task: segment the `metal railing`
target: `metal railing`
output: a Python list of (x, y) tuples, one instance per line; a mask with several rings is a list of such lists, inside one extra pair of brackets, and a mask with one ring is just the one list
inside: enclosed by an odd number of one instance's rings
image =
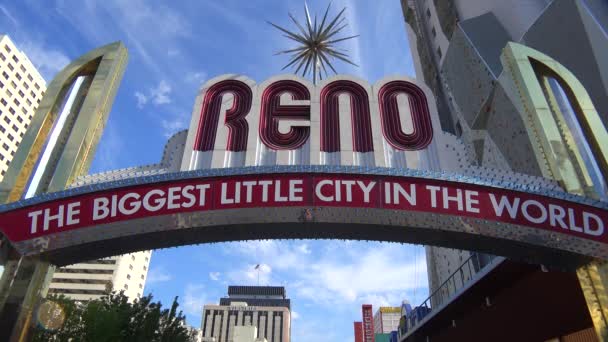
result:
[(429, 297), (411, 311), (406, 317), (405, 325), (401, 326), (399, 332), (400, 339), (404, 337), (408, 332), (412, 332), (415, 327), (427, 316), (434, 310), (440, 307), (455, 295), (460, 290), (471, 283), (475, 279), (477, 279), (476, 275), (483, 269), (499, 260), (504, 259), (495, 256), (477, 253), (472, 253), (470, 257), (466, 260), (439, 286), (431, 293)]

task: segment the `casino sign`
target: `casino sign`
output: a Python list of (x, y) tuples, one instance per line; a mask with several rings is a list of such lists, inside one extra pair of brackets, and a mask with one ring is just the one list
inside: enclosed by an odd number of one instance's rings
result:
[[(21, 255), (35, 256), (59, 265), (133, 251), (206, 242), (258, 239), (333, 238), (409, 242), (475, 250), (540, 262), (578, 265), (591, 258), (608, 259), (608, 204), (591, 193), (569, 188), (570, 181), (562, 170), (565, 161), (546, 153), (545, 141), (556, 142), (543, 131), (529, 131), (545, 159), (538, 162), (552, 172), (533, 175), (476, 166), (462, 140), (442, 130), (433, 95), (424, 83), (405, 77), (385, 78), (372, 85), (353, 77), (339, 75), (314, 85), (294, 75), (277, 76), (258, 84), (245, 76), (225, 75), (208, 81), (197, 96), (189, 129), (170, 138), (161, 164), (86, 176), (87, 170), (126, 62), (126, 49), (118, 42), (93, 51), (67, 66), (50, 85), (1, 187), (4, 205), (0, 206), (0, 229)], [(598, 121), (597, 114), (585, 107), (578, 118), (592, 147), (606, 137), (606, 130), (590, 124)], [(504, 50), (505, 59), (532, 51), (512, 42)], [(524, 72), (512, 76), (525, 86), (531, 87), (539, 81), (525, 77)], [(566, 70), (558, 70), (565, 84), (577, 84)], [(592, 148), (601, 166), (606, 161), (604, 149)], [(72, 94), (76, 100), (67, 103), (78, 108), (61, 109), (60, 103)], [(525, 68), (521, 58), (515, 59), (510, 69)], [(584, 91), (573, 92), (577, 99), (589, 98)], [(588, 170), (575, 164), (575, 170)]]

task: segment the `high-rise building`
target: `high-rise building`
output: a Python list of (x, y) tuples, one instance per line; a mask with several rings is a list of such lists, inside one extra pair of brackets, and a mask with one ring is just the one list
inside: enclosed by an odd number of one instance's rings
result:
[(124, 291), (125, 295), (131, 300), (139, 298), (143, 295), (152, 251), (143, 251), (102, 259), (89, 261), (62, 267), (56, 269), (49, 287), (49, 294), (62, 294), (75, 300), (84, 301), (97, 299), (112, 291)]
[(362, 310), (363, 342), (374, 342), (374, 325), (373, 312), (372, 305), (368, 304), (362, 305)]
[(219, 305), (209, 304), (204, 306), (201, 327), (204, 342), (232, 342), (236, 326), (253, 326), (257, 328), (256, 340), (265, 338), (268, 342), (289, 342), (291, 333), (290, 326), (291, 321), (290, 310), (290, 301), (286, 296), (285, 287), (265, 286), (228, 286), (228, 296), (220, 299)]
[[(519, 135), (526, 134), (526, 130), (504, 130), (504, 122), (511, 122), (511, 126), (519, 125), (518, 110), (509, 93), (510, 86), (506, 84), (500, 56), (508, 41), (518, 42), (553, 57), (574, 73), (586, 87), (605, 125), (608, 125), (608, 66), (605, 62), (608, 54), (608, 3), (596, 0), (519, 0), (513, 1), (491, 0), (461, 0), (447, 1), (401, 0), (416, 75), (431, 87), (436, 97), (443, 130), (458, 135), (477, 165), (539, 176), (540, 172), (529, 157), (520, 153), (525, 147), (525, 139), (518, 139)], [(464, 277), (469, 279), (489, 262), (490, 256), (437, 247), (426, 247), (429, 282), (431, 293), (469, 259), (474, 259), (473, 267)], [(520, 141), (521, 148), (513, 148), (513, 140)]]
[(401, 307), (380, 307), (374, 315), (374, 333), (379, 334), (389, 334), (393, 331), (397, 331), (399, 326), (399, 322), (401, 317)]
[(1, 181), (25, 133), (46, 89), (46, 82), (24, 52), (19, 50), (7, 35), (0, 35), (0, 181)]
[[(568, 147), (585, 157), (586, 177), (594, 181), (583, 185), (578, 193), (590, 196), (606, 194), (606, 184), (593, 165), (594, 159), (577, 130), (575, 96), (557, 73), (534, 71), (544, 93), (528, 94), (517, 82), (507, 48), (509, 42), (516, 42), (548, 56), (567, 69), (579, 80), (587, 91), (604, 125), (608, 126), (608, 36), (608, 2), (600, 0), (459, 0), (449, 1), (401, 0), (411, 50), (417, 77), (429, 85), (436, 97), (442, 129), (455, 135), (464, 146), (472, 163), (483, 167), (549, 178), (534, 151), (539, 146), (525, 119), (530, 113), (523, 100), (524, 96), (543, 98), (548, 115), (569, 122), (559, 128), (572, 136)], [(588, 340), (581, 337), (595, 334), (576, 273), (550, 271), (546, 268), (478, 253), (435, 247), (426, 247), (430, 297), (425, 303), (417, 303), (402, 332), (401, 341), (415, 341), (422, 338), (438, 341), (484, 339), (518, 340), (516, 331), (497, 332), (495, 323), (502, 320), (482, 308), (492, 307), (491, 311), (509, 318), (526, 303), (525, 294), (543, 292), (544, 302), (536, 300), (534, 307), (518, 317), (518, 331), (534, 331), (537, 337), (525, 336), (530, 340), (556, 340), (568, 335), (577, 340)], [(551, 322), (545, 326), (536, 318), (554, 314), (561, 309), (582, 320), (575, 324)], [(555, 293), (545, 292), (544, 281), (559, 285)], [(503, 290), (512, 288), (512, 284), (519, 284), (518, 289), (507, 294)], [(493, 298), (487, 294), (491, 285), (496, 290)], [(484, 288), (484, 293), (477, 296), (473, 288)], [(454, 313), (467, 311), (467, 319)], [(497, 282), (496, 279), (507, 279), (511, 283)], [(418, 325), (409, 323), (423, 321)]]
[(363, 342), (363, 329), (362, 322), (354, 322), (354, 342)]

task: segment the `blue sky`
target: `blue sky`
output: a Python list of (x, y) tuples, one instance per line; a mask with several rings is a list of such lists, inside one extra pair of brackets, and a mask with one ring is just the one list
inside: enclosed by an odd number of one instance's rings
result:
[[(259, 82), (278, 73), (288, 57), (272, 56), (275, 51), (294, 46), (264, 21), (268, 20), (293, 29), (287, 15), (289, 11), (299, 18), (304, 16), (303, 1), (244, 1), (238, 0), (209, 1), (193, 0), (167, 1), (118, 0), (9, 0), (0, 3), (0, 27), (30, 58), (49, 83), (55, 73), (71, 60), (93, 48), (121, 39), (129, 50), (129, 62), (91, 171), (95, 172), (158, 162), (168, 136), (187, 127), (198, 88), (206, 79), (226, 73), (243, 74)], [(406, 297), (415, 305), (428, 296), (424, 250), (419, 246), (367, 242), (294, 240), (290, 241), (262, 241), (198, 245), (154, 251), (146, 290), (167, 304), (177, 295), (191, 325), (200, 327), (202, 304), (218, 302), (229, 284), (256, 285), (255, 264), (261, 264), (260, 284), (285, 285), (293, 307), (292, 340), (296, 342), (317, 341), (348, 341), (353, 339), (352, 322), (361, 318), (360, 304), (397, 305)], [(360, 34), (360, 38), (344, 44), (359, 68), (336, 62), (338, 72), (356, 75), (373, 82), (387, 75), (414, 75), (399, 0), (335, 0), (331, 6), (334, 14), (345, 5), (349, 25), (343, 35)], [(328, 2), (310, 0), (309, 6), (312, 13), (322, 14)]]

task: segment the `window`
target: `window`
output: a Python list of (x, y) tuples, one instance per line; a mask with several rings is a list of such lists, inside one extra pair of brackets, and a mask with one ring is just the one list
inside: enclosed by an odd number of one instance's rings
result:
[(4, 47), (7, 52), (11, 52), (12, 51), (8, 45), (5, 45)]
[(26, 102), (28, 106), (32, 106), (32, 102), (28, 99), (26, 99)]
[(12, 96), (12, 92), (10, 90), (6, 89), (5, 93), (6, 93), (8, 97), (11, 97)]
[(149, 260), (149, 258), (147, 257), (145, 257), (145, 261), (148, 262)]
[(3, 133), (6, 131), (5, 127), (1, 125), (0, 126), (0, 132)]
[(147, 268), (146, 266), (143, 266), (143, 269), (144, 271), (148, 269)]
[(13, 55), (12, 58), (14, 62), (18, 63), (19, 61), (19, 60), (16, 55)]
[(17, 86), (15, 82), (11, 81), (11, 85), (13, 88), (17, 88)]
[(23, 79), (22, 78), (20, 74), (18, 73), (16, 73), (16, 78), (19, 80)]
[(33, 99), (37, 98), (36, 97), (35, 93), (32, 91), (30, 91), (30, 94)]
[(37, 84), (39, 83), (35, 83), (34, 85), (37, 90), (41, 89), (39, 88), (41, 87)]
[(127, 279), (131, 279), (131, 275), (129, 273), (127, 276)]
[(0, 53), (0, 59), (3, 61), (7, 60), (5, 59), (7, 58), (3, 55), (5, 54)]
[(10, 106), (9, 111), (10, 113), (14, 115), (15, 114), (15, 110), (11, 107)]
[(145, 278), (144, 275), (141, 275), (141, 279), (143, 280)]
[(435, 27), (433, 27), (431, 32), (432, 32), (433, 37), (435, 38), (437, 34), (436, 31)]
[(131, 259), (134, 261), (135, 260), (135, 256), (133, 255), (131, 255)]
[(139, 287), (141, 289), (143, 289), (143, 286), (140, 282)]
[(9, 147), (5, 142), (2, 146), (4, 150), (8, 151), (9, 149)]
[(20, 69), (21, 71), (25, 73), (26, 71), (25, 67), (22, 65), (21, 64)]
[(29, 74), (28, 73), (27, 77), (29, 81), (33, 81), (33, 77)]
[(17, 107), (20, 106), (20, 101), (16, 98), (14, 98), (13, 101), (14, 103)]
[(4, 86), (4, 85), (0, 80), (0, 88), (3, 88)]
[(8, 65), (8, 67), (12, 72), (14, 69), (13, 65), (9, 62)]
[(4, 169), (1, 173), (2, 176), (4, 176), (6, 171)]
[[(27, 114), (27, 109), (26, 111), (25, 107), (21, 107), (21, 110), (23, 114)], [(21, 120), (18, 122), (22, 122), (24, 120), (20, 117), (17, 119)]]
[(5, 115), (4, 120), (7, 124), (10, 124), (10, 118), (7, 116), (6, 117)]
[(126, 289), (128, 289), (128, 284), (125, 284), (124, 287)]
[(23, 82), (23, 86), (25, 89), (29, 89), (29, 85), (25, 82)]
[(9, 79), (9, 75), (5, 72), (2, 73), (2, 74), (5, 79)]
[(14, 136), (13, 135), (9, 133), (7, 136), (10, 141), (13, 141), (14, 140)]
[(5, 158), (1, 153), (0, 156), (0, 160), (4, 160)]
[(14, 124), (12, 126), (13, 131), (17, 132), (19, 130), (17, 126)]
[(19, 96), (23, 98), (25, 95), (20, 89), (18, 92)]
[(6, 100), (2, 99), (0, 99), (0, 103), (2, 103), (5, 107), (7, 104)]
[(129, 269), (132, 270), (133, 270), (133, 265), (129, 265)]

